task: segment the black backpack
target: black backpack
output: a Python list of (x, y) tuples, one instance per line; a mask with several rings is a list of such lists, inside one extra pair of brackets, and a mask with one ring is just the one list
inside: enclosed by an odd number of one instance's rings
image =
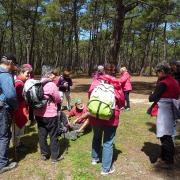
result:
[(57, 132), (59, 136), (61, 136), (68, 132), (69, 128), (68, 121), (67, 117), (65, 113), (61, 111), (58, 111), (58, 128)]
[(25, 99), (25, 100), (28, 105), (29, 106), (34, 109), (38, 109), (43, 107), (47, 104), (50, 99), (52, 99), (50, 96), (48, 99), (44, 97), (44, 92), (43, 88), (48, 82), (52, 82), (50, 80), (42, 81), (32, 79), (28, 79), (30, 80), (27, 80), (24, 86), (23, 95)]

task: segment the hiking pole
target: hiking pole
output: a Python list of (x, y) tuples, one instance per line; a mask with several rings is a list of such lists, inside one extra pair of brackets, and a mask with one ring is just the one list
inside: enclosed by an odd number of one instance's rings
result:
[(14, 156), (14, 160), (17, 161), (17, 155), (16, 142), (16, 135), (15, 128), (16, 130), (15, 126), (15, 122), (13, 117), (12, 121), (12, 125), (13, 137), (13, 144)]

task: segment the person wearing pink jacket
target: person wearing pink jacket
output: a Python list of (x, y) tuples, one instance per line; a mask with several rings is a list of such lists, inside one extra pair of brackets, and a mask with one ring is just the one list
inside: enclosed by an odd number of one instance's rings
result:
[[(51, 157), (52, 164), (53, 163), (57, 162), (63, 158), (60, 155), (59, 148), (59, 144), (57, 131), (58, 125), (58, 114), (57, 104), (61, 101), (57, 86), (56, 85), (53, 81), (56, 76), (52, 73), (54, 69), (50, 66), (45, 66), (45, 64), (42, 68), (42, 77), (41, 81), (50, 81), (43, 86), (44, 92), (44, 96), (49, 100), (45, 106), (39, 109), (34, 109), (34, 115), (35, 115), (38, 127), (38, 132), (39, 142), (41, 154), (41, 159), (45, 161)], [(47, 138), (48, 134), (50, 137), (50, 149), (47, 142)]]
[(120, 70), (120, 81), (122, 89), (124, 93), (126, 105), (121, 109), (130, 110), (130, 103), (129, 96), (130, 92), (132, 89), (131, 81), (131, 77), (126, 68), (127, 67), (122, 67)]
[(107, 73), (100, 76), (96, 79), (94, 79), (89, 89), (88, 93), (89, 97), (94, 89), (95, 88), (99, 85), (102, 80), (105, 81), (114, 86), (115, 100), (116, 98), (115, 104), (115, 108), (114, 113), (111, 119), (109, 120), (103, 120), (89, 115), (89, 120), (93, 130), (92, 151), (91, 155), (92, 161), (92, 165), (96, 165), (100, 161), (101, 153), (101, 146), (103, 147), (102, 150), (102, 168), (101, 175), (105, 176), (110, 174), (114, 172), (116, 170), (115, 169), (112, 164), (113, 156), (113, 144), (117, 128), (119, 123), (120, 109), (120, 108), (124, 106), (124, 96), (119, 80), (112, 76), (114, 73), (115, 66), (113, 64), (109, 64), (105, 66), (105, 72)]

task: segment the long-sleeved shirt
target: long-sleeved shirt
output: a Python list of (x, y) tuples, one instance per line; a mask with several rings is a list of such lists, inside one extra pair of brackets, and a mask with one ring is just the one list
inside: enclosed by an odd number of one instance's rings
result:
[(13, 110), (17, 109), (18, 104), (16, 95), (16, 91), (14, 86), (12, 74), (7, 71), (7, 70), (0, 66), (0, 101), (4, 102), (6, 105), (6, 106), (9, 110)]

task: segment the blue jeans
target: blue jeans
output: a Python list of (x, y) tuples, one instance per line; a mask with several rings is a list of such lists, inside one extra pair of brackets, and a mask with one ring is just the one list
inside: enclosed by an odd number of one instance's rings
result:
[(94, 134), (92, 144), (92, 160), (99, 161), (100, 157), (101, 150), (102, 138), (103, 136), (103, 142), (102, 159), (102, 171), (106, 172), (110, 172), (109, 171), (112, 165), (113, 151), (113, 143), (116, 132), (116, 128), (118, 127), (108, 126), (92, 126)]
[(10, 128), (11, 124), (10, 116), (6, 108), (4, 107), (3, 106), (0, 110), (0, 169), (4, 167), (8, 164), (9, 161), (7, 155), (8, 150), (9, 146), (9, 144), (11, 136)]

